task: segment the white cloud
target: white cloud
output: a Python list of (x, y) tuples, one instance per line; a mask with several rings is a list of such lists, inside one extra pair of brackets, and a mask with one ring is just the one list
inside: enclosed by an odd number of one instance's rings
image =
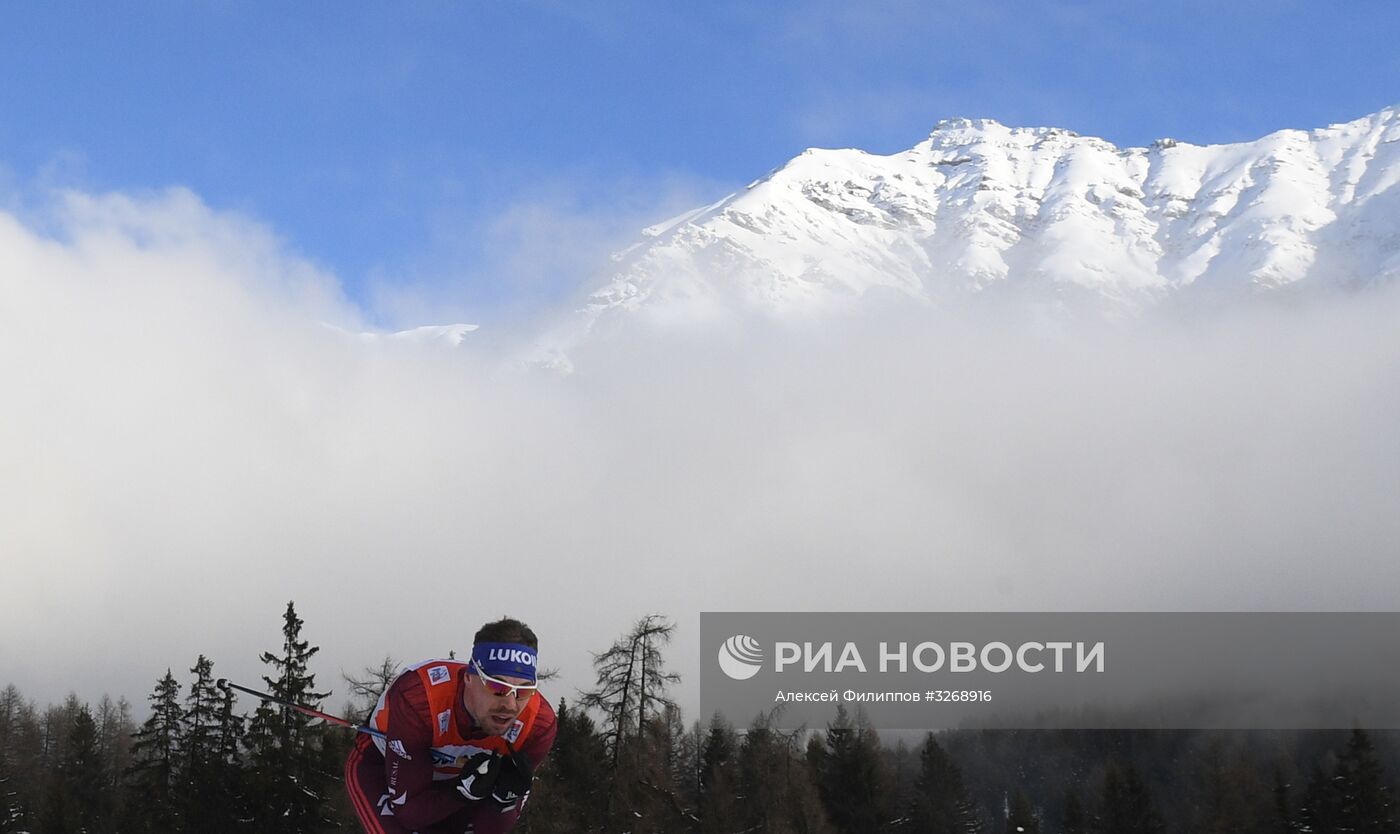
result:
[(180, 673), (203, 651), (232, 679), (257, 681), (257, 652), (276, 647), (284, 602), (294, 598), (321, 653), (322, 684), (390, 653), (406, 661), (464, 648), (480, 621), (510, 612), (534, 624), (565, 689), (587, 682), (588, 658), (637, 616), (657, 609), (682, 623), (671, 664), (693, 680), (699, 610), (763, 609), (1393, 608), (1398, 581), (1400, 358), (1395, 292), (1117, 328), (1038, 322), (1006, 309), (963, 314), (898, 310), (805, 325), (744, 325), (684, 334), (622, 331), (579, 349), (573, 376), (508, 372), (468, 336), (461, 348), (345, 338), (361, 324), (331, 278), (291, 256), (267, 229), (178, 191), (144, 197), (67, 195), (43, 222), (0, 214), (0, 499), (5, 580), (0, 587), (0, 670), (39, 701), (112, 692), (140, 701), (168, 665)]
[(593, 172), (575, 172), (518, 192), (511, 201), (483, 216), (451, 207), (435, 214), (430, 242), (423, 251), (400, 264), (382, 268), (369, 284), (370, 305), (378, 318), (398, 328), (458, 320), (484, 324), (478, 341), (505, 342), (534, 327), (532, 320), (583, 303), (583, 288), (596, 283), (611, 254), (637, 241), (639, 229), (738, 188), (738, 184), (724, 184), (675, 173), (646, 179)]

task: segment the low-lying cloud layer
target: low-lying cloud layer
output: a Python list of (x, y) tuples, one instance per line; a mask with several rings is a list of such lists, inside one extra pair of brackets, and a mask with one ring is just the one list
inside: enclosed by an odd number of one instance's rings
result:
[(468, 339), (459, 347), (355, 339), (362, 314), (339, 296), (335, 280), (294, 257), (264, 228), (177, 191), (141, 198), (71, 194), (41, 220), (0, 213), (0, 557), (0, 677), (41, 702), (108, 692), (140, 701), (168, 666), (180, 676), (202, 652), (229, 678), (257, 681), (259, 652), (280, 646), (280, 612), (293, 598), (320, 653), (321, 684), (340, 689), (339, 671), (463, 650), (480, 621), (510, 612), (537, 627), (564, 696), (588, 682), (589, 657), (644, 612), (663, 611), (682, 626), (670, 663), (688, 679), (682, 702), (692, 706), (700, 610), (1179, 609), (1394, 609), (1400, 580), (1400, 298), (1394, 290), (1285, 302), (1263, 300), (1206, 316), (1160, 316), (1121, 325), (1039, 318), (1022, 310), (871, 310), (819, 323), (734, 322), (689, 332), (616, 332), (579, 347), (571, 376), (520, 368)]

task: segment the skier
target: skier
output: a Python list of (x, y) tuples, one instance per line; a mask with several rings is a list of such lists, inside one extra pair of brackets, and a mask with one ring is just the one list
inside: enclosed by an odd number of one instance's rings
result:
[(345, 764), (346, 788), (366, 834), (499, 834), (512, 828), (529, 795), (534, 772), (551, 748), (557, 731), (554, 709), (537, 690), (537, 638), (527, 625), (515, 619), (505, 618), (485, 625), (476, 633), (470, 661), (428, 660), (409, 667), (394, 680), (380, 698), (368, 724), (384, 736), (360, 735)]

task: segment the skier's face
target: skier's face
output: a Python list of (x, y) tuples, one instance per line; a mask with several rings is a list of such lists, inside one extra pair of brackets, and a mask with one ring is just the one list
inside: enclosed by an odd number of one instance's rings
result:
[[(489, 681), (474, 670), (467, 674), (463, 694), (464, 705), (478, 726), (489, 735), (502, 735), (509, 730), (515, 720), (534, 694), (534, 682), (524, 678), (510, 677), (493, 678)], [(531, 687), (516, 689), (512, 692), (509, 687)]]

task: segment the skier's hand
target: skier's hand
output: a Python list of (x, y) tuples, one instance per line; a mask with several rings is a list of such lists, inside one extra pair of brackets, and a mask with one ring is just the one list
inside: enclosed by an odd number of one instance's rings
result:
[(533, 781), (533, 769), (527, 757), (522, 753), (516, 752), (512, 757), (501, 758), (499, 774), (492, 791), (492, 798), (506, 809), (514, 806), (517, 801), (528, 795)]
[(457, 789), (469, 801), (479, 801), (491, 795), (493, 788), (502, 772), (502, 759), (493, 752), (481, 752), (471, 757), (467, 762), (462, 772), (462, 777)]

